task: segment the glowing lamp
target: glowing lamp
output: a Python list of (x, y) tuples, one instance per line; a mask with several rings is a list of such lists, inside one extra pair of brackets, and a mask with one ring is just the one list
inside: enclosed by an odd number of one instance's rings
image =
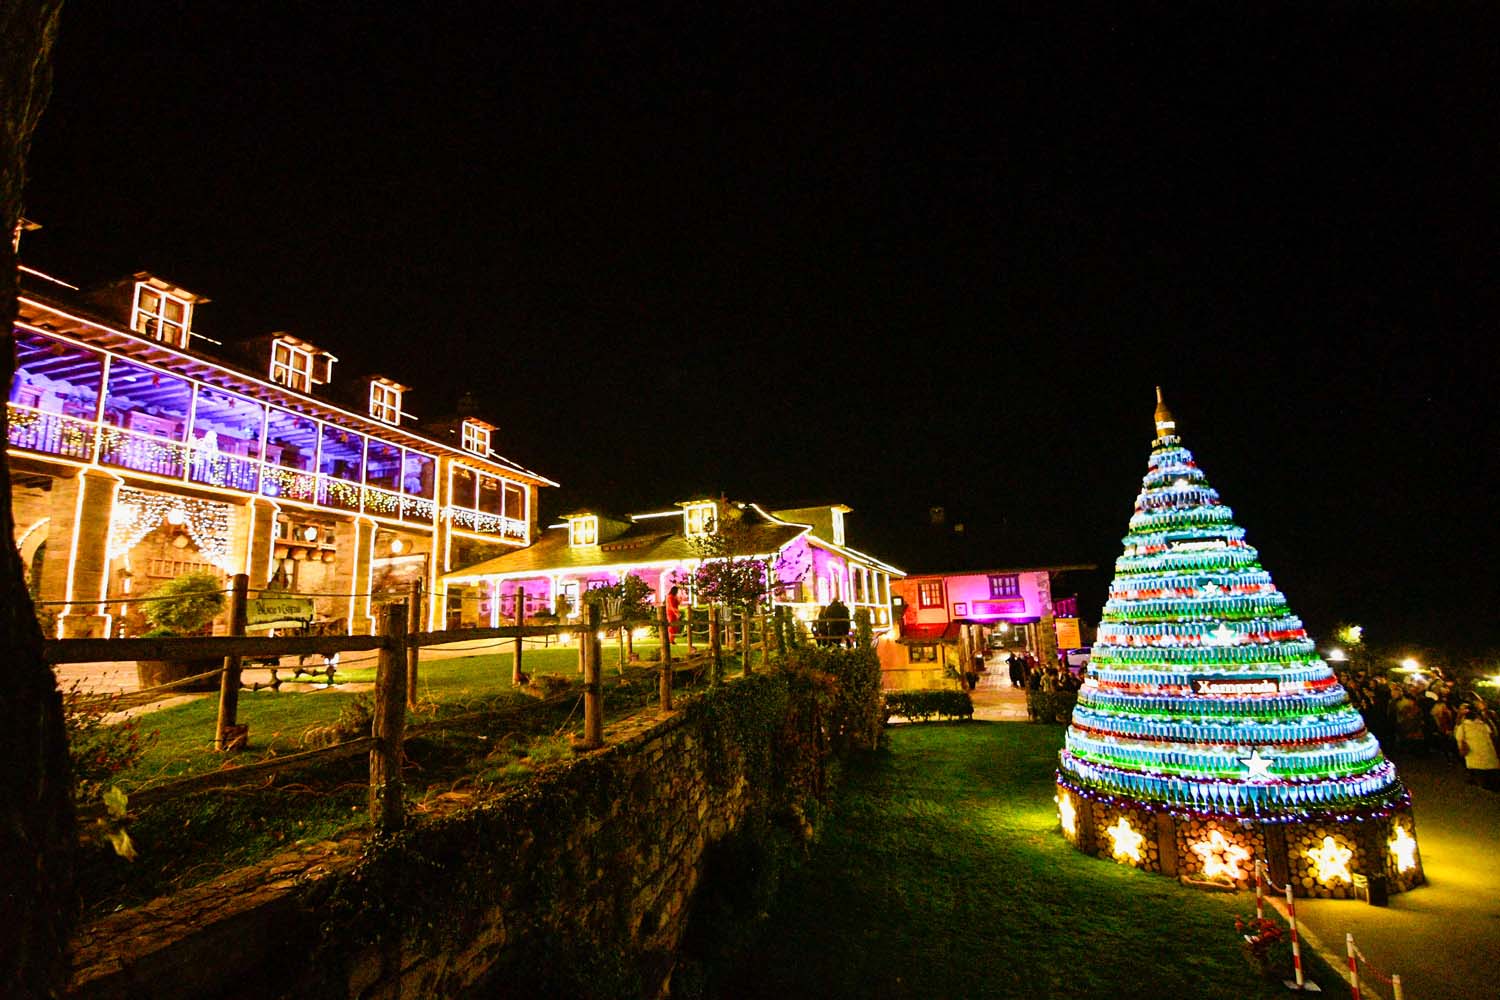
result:
[(1328, 656), (1328, 660), (1335, 662), (1343, 662), (1347, 660), (1347, 656), (1344, 650), (1340, 648), (1336, 648), (1329, 651)]
[(191, 544), (191, 540), (187, 534), (179, 532), (172, 537), (171, 541), (171, 545), (178, 549), (185, 549)]
[(1417, 866), (1416, 857), (1417, 843), (1404, 826), (1397, 825), (1395, 837), (1389, 842), (1390, 851), (1395, 857), (1397, 870), (1404, 873), (1412, 870)]
[(1141, 849), (1145, 837), (1133, 830), (1125, 817), (1121, 816), (1114, 825), (1106, 829), (1106, 833), (1111, 837), (1113, 856), (1118, 859), (1126, 859), (1137, 862), (1142, 860)]
[(390, 550), (393, 554), (400, 555), (406, 550), (406, 544), (404, 540), (400, 538), (394, 538), (390, 544)]
[(1401, 669), (1406, 672), (1411, 673), (1417, 673), (1420, 669), (1420, 664), (1413, 658), (1408, 657), (1401, 662)]
[(1070, 837), (1076, 836), (1076, 812), (1071, 797), (1064, 795), (1059, 795), (1055, 797), (1058, 807), (1061, 826), (1065, 833)]
[(1222, 876), (1237, 880), (1243, 878), (1244, 874), (1240, 867), (1240, 863), (1249, 859), (1250, 853), (1246, 848), (1227, 840), (1219, 830), (1213, 830), (1208, 840), (1192, 845), (1191, 850), (1202, 859), (1204, 876), (1210, 878)]
[(1307, 855), (1314, 863), (1316, 871), (1315, 876), (1319, 882), (1329, 882), (1337, 880), (1352, 881), (1348, 865), (1353, 856), (1352, 850), (1341, 845), (1331, 836), (1324, 836), (1321, 847), (1309, 849)]
[(165, 519), (168, 524), (175, 526), (180, 526), (186, 523), (187, 519), (187, 514), (182, 508), (173, 508), (165, 514)]
[(316, 526), (310, 525), (304, 528), (302, 534), (304, 540), (308, 542), (315, 542), (319, 536), (319, 531)]

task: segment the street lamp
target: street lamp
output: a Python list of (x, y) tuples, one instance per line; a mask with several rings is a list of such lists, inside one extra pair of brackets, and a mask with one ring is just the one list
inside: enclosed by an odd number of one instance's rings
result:
[(1345, 651), (1341, 648), (1334, 648), (1328, 652), (1328, 660), (1335, 662), (1344, 662), (1348, 659)]
[(1401, 663), (1401, 670), (1408, 673), (1416, 673), (1420, 671), (1421, 667), (1418, 661), (1413, 658), (1407, 657)]

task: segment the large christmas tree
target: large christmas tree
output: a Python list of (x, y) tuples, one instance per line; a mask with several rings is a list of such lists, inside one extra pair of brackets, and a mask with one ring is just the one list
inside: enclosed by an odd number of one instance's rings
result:
[(1189, 880), (1249, 885), (1255, 858), (1265, 861), (1272, 878), (1293, 884), (1302, 895), (1352, 896), (1357, 878), (1371, 880), (1373, 892), (1404, 890), (1422, 881), (1409, 796), (1373, 737), (1244, 536), (1182, 441), (1158, 390), (1152, 453), (1100, 624), (1089, 669), (1060, 757), (1057, 804), (1064, 832), (1082, 850)]

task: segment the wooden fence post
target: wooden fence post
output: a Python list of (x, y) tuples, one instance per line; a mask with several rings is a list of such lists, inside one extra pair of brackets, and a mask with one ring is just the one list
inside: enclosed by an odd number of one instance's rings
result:
[(600, 663), (602, 656), (602, 648), (597, 636), (601, 617), (600, 608), (597, 603), (589, 603), (585, 618), (586, 632), (581, 641), (584, 670), (584, 735), (580, 747), (584, 749), (592, 749), (603, 745), (602, 726), (602, 687), (600, 677)]
[(711, 654), (711, 684), (716, 685), (722, 682), (723, 676), (721, 618), (719, 605), (712, 605), (709, 610), (709, 638)]
[(748, 606), (742, 613), (742, 641), (740, 647), (743, 660), (743, 674), (748, 677), (752, 672), (752, 666), (753, 648), (751, 640), (751, 614)]
[(690, 604), (683, 607), (683, 621), (685, 629), (687, 641), (687, 655), (690, 659), (694, 654), (694, 639), (692, 623), (692, 607)]
[(403, 677), (405, 664), (404, 649), (408, 609), (402, 604), (387, 604), (377, 608), (377, 629), (386, 641), (378, 653), (374, 714), (372, 734), (376, 742), (370, 753), (369, 793), (368, 804), (371, 825), (385, 832), (393, 832), (402, 828), (404, 821), (401, 769), (403, 751), (404, 717)]
[(768, 668), (770, 663), (771, 642), (770, 631), (771, 617), (763, 612), (760, 616), (761, 636), (761, 659), (762, 667)]
[[(527, 680), (522, 668), (523, 646), (524, 641), (522, 635), (518, 634), (515, 639), (513, 650), (512, 681), (513, 688), (522, 686)], [(525, 625), (525, 587), (517, 587), (515, 594), (515, 624), (519, 628)]]
[[(236, 746), (233, 732), (237, 727), (237, 706), (241, 675), (241, 654), (232, 654), (225, 657), (221, 674), (220, 696), (214, 742), (214, 750), (243, 749), (243, 744)], [(231, 585), (228, 634), (232, 636), (244, 636), (246, 631), (248, 591), (248, 574), (235, 574), (232, 579)]]
[(659, 706), (661, 712), (670, 712), (672, 708), (672, 688), (673, 676), (672, 671), (670, 635), (666, 610), (663, 606), (658, 612), (658, 621), (663, 641), (661, 646), (659, 688)]
[[(418, 680), (420, 648), (415, 642), (408, 642), (406, 650), (406, 703), (409, 710), (416, 710), (418, 702)], [(423, 585), (421, 579), (412, 581), (408, 606), (408, 633), (414, 633), (421, 631), (421, 614)]]

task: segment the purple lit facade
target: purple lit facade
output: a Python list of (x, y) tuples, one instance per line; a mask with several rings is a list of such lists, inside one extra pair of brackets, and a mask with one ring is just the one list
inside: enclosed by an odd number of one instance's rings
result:
[[(20, 316), (14, 330), (17, 366), (7, 394), (8, 448), (15, 477), (16, 537), (39, 600), (79, 600), (64, 609), (58, 634), (120, 634), (111, 602), (189, 569), (249, 573), (253, 587), (296, 581), (305, 591), (365, 593), (363, 600), (325, 601), (319, 612), (358, 631), (370, 625), (370, 588), (389, 576), (435, 584), (438, 574), (473, 559), (530, 543), (535, 533), (536, 493), (552, 482), (488, 452), (471, 453), (429, 431), (363, 414), (313, 391), (312, 379), (297, 392), (272, 370), (263, 378), (234, 363), (153, 336), (105, 297), (89, 295), (23, 268)], [(157, 518), (174, 497), (202, 512), (200, 530), (147, 529), (140, 511)], [(193, 298), (165, 283), (139, 274), (127, 302), (149, 287), (180, 304), (189, 323)], [(317, 545), (298, 543), (306, 525), (316, 527)]]

